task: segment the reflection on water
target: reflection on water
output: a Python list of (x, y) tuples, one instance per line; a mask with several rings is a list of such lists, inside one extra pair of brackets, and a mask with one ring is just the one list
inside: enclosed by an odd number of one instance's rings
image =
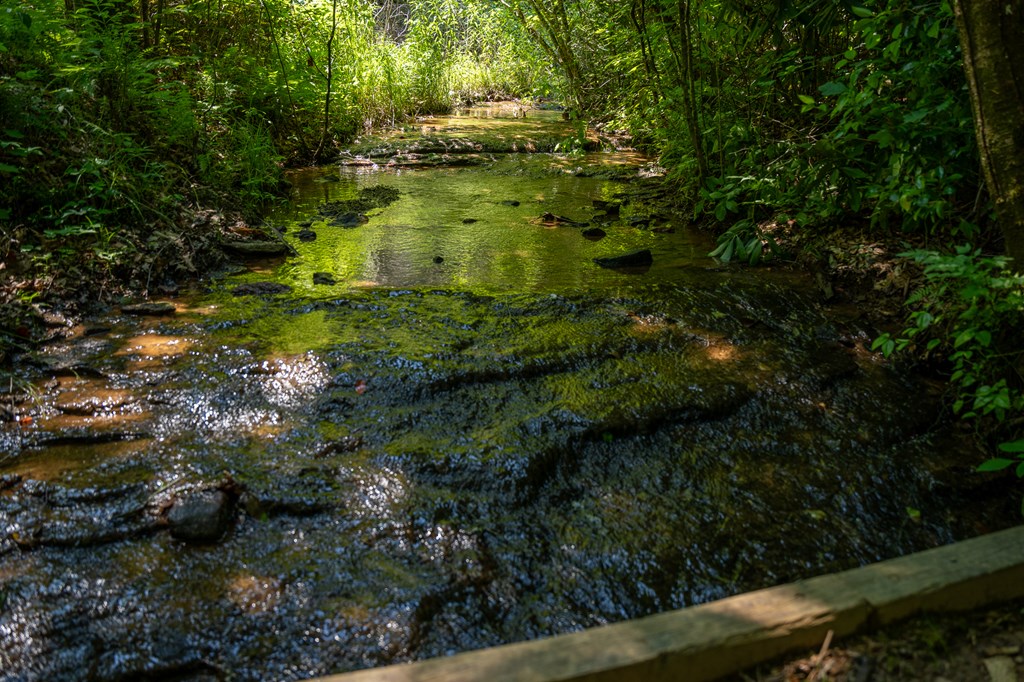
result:
[[(596, 225), (601, 221), (593, 199), (614, 200), (623, 187), (619, 182), (566, 175), (543, 178), (491, 176), (476, 169), (424, 169), (374, 175), (351, 175), (329, 184), (315, 182), (325, 174), (337, 174), (337, 169), (300, 171), (292, 176), (295, 194), (292, 207), (270, 219), (296, 233), (298, 223), (311, 220), (317, 239), (311, 242), (292, 241), (300, 256), (281, 265), (274, 277), (306, 293), (323, 292), (323, 288), (313, 284), (313, 272), (327, 272), (337, 280), (339, 290), (367, 282), (386, 287), (429, 286), (490, 291), (551, 291), (603, 289), (622, 285), (624, 274), (598, 268), (592, 259), (647, 247), (654, 253), (654, 278), (689, 265), (711, 266), (706, 254), (711, 247), (708, 237), (691, 231), (678, 216), (669, 235), (628, 225), (628, 207), (617, 222), (603, 227), (608, 236), (596, 242), (583, 238), (580, 227), (547, 227), (536, 220), (545, 211)], [(381, 184), (397, 188), (402, 194), (393, 205), (369, 212), (369, 223), (353, 228), (332, 227), (316, 215), (316, 207), (323, 202), (355, 198), (358, 188)]]
[[(325, 295), (352, 287), (437, 287), (496, 292), (591, 290), (619, 287), (625, 283), (624, 274), (597, 268), (592, 259), (639, 249), (650, 249), (654, 255), (653, 279), (665, 277), (685, 266), (711, 266), (706, 254), (714, 247), (708, 236), (690, 230), (685, 215), (660, 215), (635, 227), (630, 221), (649, 218), (649, 207), (630, 204), (628, 182), (578, 174), (580, 167), (624, 166), (635, 179), (645, 158), (632, 151), (610, 151), (583, 155), (493, 154), (485, 165), (466, 168), (379, 168), (374, 172), (348, 167), (298, 170), (289, 175), (294, 192), (289, 205), (268, 218), (271, 223), (286, 229), (286, 237), (300, 254), (280, 266), (272, 277), (292, 285), (305, 294)], [(519, 105), (474, 108), (467, 116), (431, 119), (416, 125), (434, 135), (477, 134), (500, 131), (505, 135), (570, 134), (574, 124), (562, 121), (560, 112), (529, 110), (527, 119), (508, 119)], [(323, 203), (357, 198), (360, 189), (382, 184), (399, 190), (400, 198), (388, 207), (368, 211), (369, 222), (353, 228), (331, 226), (316, 210)], [(584, 239), (579, 226), (546, 227), (538, 218), (546, 212), (603, 228), (607, 236), (599, 240)], [(338, 282), (333, 288), (313, 284), (313, 273), (328, 273)], [(621, 205), (619, 215), (610, 217), (594, 203)], [(298, 240), (300, 224), (316, 233), (315, 241)], [(253, 272), (247, 279), (258, 279), (268, 273)]]

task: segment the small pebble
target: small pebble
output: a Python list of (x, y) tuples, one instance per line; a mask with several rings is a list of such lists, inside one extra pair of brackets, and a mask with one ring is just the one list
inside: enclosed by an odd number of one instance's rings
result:
[(444, 262), (444, 258), (440, 256), (435, 256), (432, 261), (436, 264), (440, 264)]

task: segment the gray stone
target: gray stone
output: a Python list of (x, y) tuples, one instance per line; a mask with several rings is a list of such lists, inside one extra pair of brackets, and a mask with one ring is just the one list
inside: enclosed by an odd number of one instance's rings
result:
[(182, 541), (199, 543), (215, 542), (221, 538), (227, 530), (231, 519), (232, 503), (227, 494), (219, 490), (203, 490), (189, 493), (178, 498), (166, 515), (172, 536)]

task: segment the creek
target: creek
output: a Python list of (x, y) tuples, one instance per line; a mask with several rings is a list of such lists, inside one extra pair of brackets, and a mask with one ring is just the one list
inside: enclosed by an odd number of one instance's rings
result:
[[(942, 388), (896, 370), (867, 350), (873, 331), (822, 307), (803, 276), (779, 270), (723, 267), (706, 256), (714, 242), (659, 205), (644, 177), (658, 172), (649, 160), (629, 151), (565, 151), (588, 144), (556, 113), (493, 105), (363, 141), (340, 165), (293, 172), (294, 200), (268, 217), (297, 255), (259, 261), (174, 300), (174, 315), (137, 317), (116, 309), (94, 317), (17, 370), (37, 391), (18, 408), (29, 418), (0, 429), (0, 680), (287, 680), (417, 659), (592, 627), (862, 564), (969, 537), (1000, 524), (998, 511), (962, 514), (985, 503), (984, 487), (967, 485), (967, 447), (937, 421)], [(627, 270), (598, 267), (592, 259), (649, 248), (653, 264)]]

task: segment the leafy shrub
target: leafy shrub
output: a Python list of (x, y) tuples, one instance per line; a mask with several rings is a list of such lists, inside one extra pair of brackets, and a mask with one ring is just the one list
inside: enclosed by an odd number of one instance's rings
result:
[(927, 283), (909, 298), (908, 304), (915, 308), (908, 316), (909, 325), (898, 339), (885, 333), (873, 342), (873, 348), (882, 350), (885, 355), (910, 349), (923, 354), (940, 354), (951, 363), (950, 380), (957, 392), (953, 407), (954, 412), (966, 419), (979, 420), (981, 427), (1003, 437), (1019, 438), (1024, 424), (1024, 351), (1019, 342), (1018, 331), (1024, 327), (1024, 275), (1011, 270), (1007, 257), (982, 255), (980, 250), (961, 245), (952, 255), (929, 250), (918, 250), (902, 254), (923, 266)]

